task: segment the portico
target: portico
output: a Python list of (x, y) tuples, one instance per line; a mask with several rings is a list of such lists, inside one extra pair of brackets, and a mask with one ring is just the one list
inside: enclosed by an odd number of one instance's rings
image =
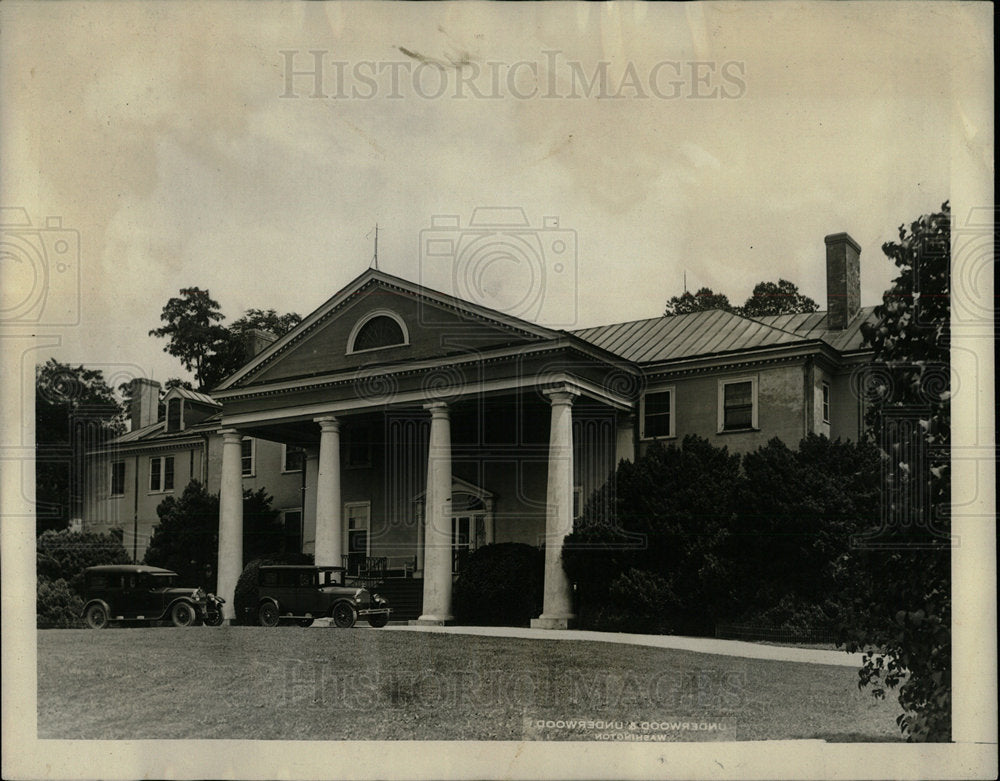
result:
[(219, 387), (214, 395), (223, 405), (224, 437), (220, 515), (219, 590), (233, 619), (232, 595), (242, 566), (242, 486), (239, 478), (240, 438), (247, 435), (302, 447), (306, 452), (303, 494), (306, 552), (314, 552), (316, 564), (342, 565), (353, 554), (405, 562), (404, 572), (422, 581), (422, 607), (417, 623), (442, 624), (452, 620), (452, 584), (463, 555), (487, 542), (521, 542), (545, 548), (544, 607), (534, 626), (566, 629), (573, 620), (571, 587), (562, 568), (562, 544), (585, 497), (608, 478), (620, 454), (634, 400), (628, 390), (631, 367), (575, 338), (438, 294), (376, 271), (368, 271)]

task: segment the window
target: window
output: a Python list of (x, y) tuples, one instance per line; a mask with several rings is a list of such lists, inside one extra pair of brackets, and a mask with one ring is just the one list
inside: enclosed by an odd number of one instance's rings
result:
[(347, 568), (349, 574), (359, 574), (361, 570), (365, 568), (369, 549), (370, 503), (366, 502), (346, 503), (344, 515), (345, 520)]
[(283, 451), (282, 468), (283, 472), (299, 472), (303, 470), (305, 459), (305, 452), (302, 447), (293, 445), (283, 445)]
[(111, 467), (110, 494), (114, 496), (124, 495), (125, 491), (125, 462), (112, 462)]
[(757, 429), (757, 381), (755, 377), (719, 381), (719, 431), (735, 431), (753, 429)]
[(830, 387), (828, 383), (824, 382), (822, 384), (822, 419), (824, 423), (830, 423)]
[(642, 429), (639, 437), (646, 439), (674, 436), (673, 421), (674, 396), (673, 388), (652, 392), (648, 392), (643, 396), (641, 413)]
[(182, 399), (178, 398), (174, 398), (169, 401), (167, 407), (167, 431), (171, 432), (182, 430)]
[(243, 477), (254, 476), (254, 466), (255, 442), (253, 438), (248, 437), (244, 437), (241, 442), (241, 472)]
[(172, 491), (174, 487), (174, 457), (154, 457), (150, 459), (150, 475), (149, 490), (152, 492), (161, 492)]
[(348, 353), (358, 352), (408, 344), (408, 333), (404, 322), (398, 315), (388, 310), (377, 310), (368, 314), (357, 322), (348, 340)]
[(583, 487), (578, 485), (573, 488), (573, 509), (572, 513), (574, 521), (581, 518), (583, 509)]
[(471, 534), (473, 527), (473, 518), (469, 516), (452, 516), (452, 574), (458, 574), (464, 570), (465, 564), (472, 549), (471, 540)]

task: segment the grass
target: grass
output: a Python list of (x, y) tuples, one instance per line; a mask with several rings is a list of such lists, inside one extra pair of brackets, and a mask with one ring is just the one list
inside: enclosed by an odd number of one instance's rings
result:
[(196, 738), (316, 740), (365, 739), (398, 740), (740, 740), (822, 738), (831, 741), (899, 741), (894, 697), (879, 703), (857, 688), (857, 672), (851, 668), (755, 660), (605, 643), (464, 636), (369, 629), (198, 627), (39, 631), (38, 636), (38, 737), (47, 739), (147, 739)]

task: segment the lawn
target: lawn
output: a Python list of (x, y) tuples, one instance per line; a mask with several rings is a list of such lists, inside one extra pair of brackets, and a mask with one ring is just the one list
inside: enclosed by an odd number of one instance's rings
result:
[(894, 697), (879, 703), (856, 687), (857, 673), (851, 668), (755, 660), (605, 643), (465, 636), (370, 629), (200, 627), (183, 630), (170, 628), (128, 628), (101, 630), (47, 630), (38, 632), (38, 738), (87, 739), (227, 738), (232, 739), (614, 740), (665, 741), (821, 738), (831, 741), (899, 741)]

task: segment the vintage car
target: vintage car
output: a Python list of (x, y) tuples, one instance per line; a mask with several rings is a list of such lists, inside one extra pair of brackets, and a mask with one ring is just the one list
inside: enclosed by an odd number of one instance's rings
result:
[(82, 614), (88, 626), (95, 629), (106, 628), (111, 622), (168, 621), (180, 628), (202, 623), (215, 624), (217, 601), (213, 595), (208, 595), (200, 588), (176, 586), (177, 574), (171, 570), (141, 565), (104, 565), (87, 568), (84, 572), (85, 603)]
[(341, 628), (352, 628), (359, 616), (364, 616), (372, 627), (384, 627), (388, 622), (391, 611), (385, 599), (365, 588), (345, 584), (345, 571), (344, 567), (303, 565), (262, 565), (259, 570), (257, 619), (261, 626), (274, 627), (282, 621), (293, 621), (302, 626), (310, 626), (316, 618), (331, 618), (334, 626)]

